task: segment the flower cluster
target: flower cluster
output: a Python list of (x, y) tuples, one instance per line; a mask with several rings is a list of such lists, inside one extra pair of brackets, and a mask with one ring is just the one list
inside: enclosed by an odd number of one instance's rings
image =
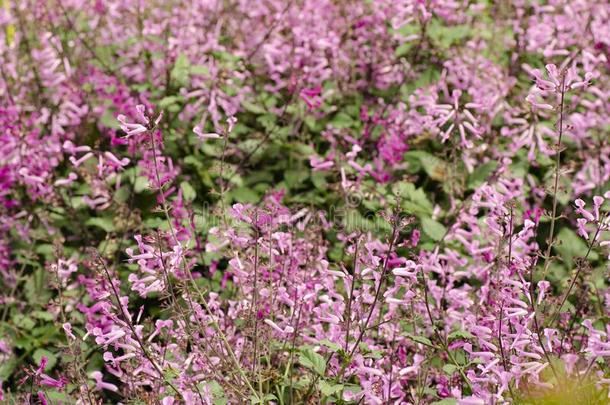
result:
[(0, 403), (83, 404), (122, 403), (199, 404), (236, 403), (440, 404), (549, 403), (560, 397), (571, 403), (606, 403), (610, 397), (609, 284), (610, 236), (610, 8), (604, 2), (551, 0), (545, 4), (408, 0), (160, 1), (0, 0)]

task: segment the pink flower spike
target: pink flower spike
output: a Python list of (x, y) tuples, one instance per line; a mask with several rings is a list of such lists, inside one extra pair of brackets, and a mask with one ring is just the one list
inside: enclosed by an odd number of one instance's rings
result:
[(589, 221), (591, 222), (595, 221), (595, 218), (593, 214), (592, 214), (588, 211), (584, 209), (585, 203), (582, 199), (578, 199), (576, 200), (575, 201), (575, 206), (577, 207), (576, 211)]
[(560, 73), (555, 64), (548, 64), (545, 66), (550, 78), (556, 86), (559, 86), (560, 82), (559, 75)]
[(118, 166), (124, 167), (125, 166), (129, 164), (130, 160), (127, 158), (123, 158), (119, 160), (115, 155), (110, 152), (106, 151), (105, 153), (104, 151), (104, 156), (109, 160)]
[(116, 385), (109, 383), (105, 382), (102, 380), (103, 376), (101, 372), (97, 371), (95, 371), (90, 374), (90, 376), (95, 380), (96, 384), (96, 389), (100, 391), (103, 390), (107, 390), (111, 391), (116, 392), (118, 391), (118, 387)]
[(71, 172), (66, 179), (59, 179), (54, 182), (54, 185), (59, 187), (61, 186), (65, 186), (69, 185), (75, 181), (73, 180), (76, 180), (78, 176), (75, 173)]
[(555, 108), (551, 105), (546, 103), (541, 103), (537, 101), (535, 95), (531, 94), (526, 97), (526, 101), (527, 101), (535, 107), (541, 109), (548, 110), (552, 110)]
[(161, 112), (155, 120), (154, 123), (155, 126), (158, 126), (161, 121), (163, 117), (163, 111), (161, 111)]
[(72, 339), (76, 339), (76, 338), (72, 331), (72, 327), (70, 323), (67, 322), (63, 324), (62, 327), (68, 337)]
[(64, 387), (66, 385), (66, 381), (63, 377), (58, 380), (53, 378), (45, 374), (42, 374), (40, 384), (45, 386), (52, 387), (60, 389)]
[(281, 329), (276, 323), (269, 319), (265, 319), (264, 322), (269, 326), (279, 333), (282, 334), (290, 333), (291, 332), (295, 330), (292, 327), (288, 327), (284, 329)]
[(42, 373), (46, 367), (48, 360), (46, 356), (42, 356), (40, 360), (39, 366), (36, 372), (36, 375), (38, 375)]
[(85, 154), (85, 155), (78, 159), (74, 159), (76, 158), (74, 156), (70, 156), (69, 160), (75, 167), (79, 167), (81, 165), (86, 161), (95, 156), (94, 155), (92, 152), (89, 152)]
[(146, 108), (144, 105), (140, 104), (136, 106), (136, 109), (138, 113), (138, 118), (139, 116), (140, 120), (147, 124), (149, 124), (149, 120), (146, 115)]
[(227, 122), (228, 126), (227, 132), (230, 133), (233, 131), (234, 127), (237, 122), (237, 119), (233, 116), (232, 116), (228, 118), (226, 122)]
[(121, 123), (121, 128), (126, 134), (126, 138), (142, 133), (146, 132), (147, 128), (144, 125), (135, 123), (128, 123), (126, 120), (128, 119), (123, 115), (121, 114), (117, 116), (117, 120)]
[(578, 234), (582, 237), (588, 240), (589, 236), (586, 230), (585, 226), (587, 222), (588, 221), (584, 218), (578, 218), (577, 220), (577, 224)]
[(200, 140), (211, 139), (217, 139), (221, 137), (219, 134), (215, 133), (204, 133), (199, 126), (197, 126), (193, 128), (193, 132), (197, 135)]

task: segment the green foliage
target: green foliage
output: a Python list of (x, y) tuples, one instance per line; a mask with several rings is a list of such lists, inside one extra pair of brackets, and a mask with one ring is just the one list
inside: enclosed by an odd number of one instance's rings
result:
[(324, 375), (326, 368), (326, 362), (323, 357), (312, 349), (308, 347), (304, 347), (300, 349), (299, 362), (301, 365), (313, 371), (319, 375)]

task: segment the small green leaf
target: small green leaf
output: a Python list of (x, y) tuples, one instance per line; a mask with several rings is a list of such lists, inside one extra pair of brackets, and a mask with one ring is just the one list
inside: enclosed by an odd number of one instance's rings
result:
[(0, 364), (0, 380), (5, 381), (10, 377), (14, 370), (17, 365), (17, 359), (15, 356), (11, 355), (7, 357), (4, 357), (2, 362)]
[(454, 331), (448, 335), (448, 339), (450, 340), (455, 339), (471, 339), (475, 337), (469, 332), (467, 331)]
[(15, 314), (17, 315), (13, 316), (13, 321), (15, 325), (16, 326), (21, 329), (29, 330), (33, 329), (36, 324), (34, 320), (28, 316), (26, 316), (22, 314)]
[(231, 192), (232, 197), (238, 202), (243, 203), (254, 203), (258, 202), (259, 198), (258, 194), (251, 189), (246, 187), (238, 187)]
[(344, 386), (343, 384), (331, 384), (328, 382), (324, 380), (320, 380), (318, 384), (318, 386), (320, 390), (324, 396), (330, 396), (340, 392), (343, 390)]
[(316, 171), (311, 173), (311, 180), (316, 189), (321, 190), (327, 190), (327, 183), (325, 175), (323, 172)]
[(443, 238), (447, 231), (445, 227), (440, 223), (433, 219), (428, 217), (421, 218), (421, 223), (423, 232), (435, 241), (439, 241)]
[(149, 189), (149, 185), (148, 178), (143, 176), (139, 176), (135, 179), (134, 190), (136, 193), (140, 193), (148, 189)]
[(433, 343), (427, 337), (423, 336), (414, 335), (409, 333), (405, 333), (405, 336), (409, 339), (417, 343), (420, 343), (426, 346), (433, 347), (434, 347)]
[(45, 368), (45, 371), (51, 370), (55, 365), (57, 362), (57, 356), (53, 353), (45, 349), (39, 348), (33, 353), (32, 357), (37, 365), (39, 365), (41, 360), (43, 356), (47, 358), (47, 364)]
[(315, 372), (320, 375), (324, 375), (326, 367), (326, 363), (323, 357), (319, 354), (315, 352), (310, 348), (302, 348), (299, 357), (299, 363), (305, 367)]
[(308, 177), (310, 173), (306, 170), (288, 170), (284, 172), (284, 177), (286, 184), (289, 188), (294, 188), (303, 183)]
[(348, 128), (352, 127), (354, 121), (352, 117), (344, 112), (340, 112), (334, 116), (331, 122), (331, 123), (335, 128), (339, 129)]
[(339, 344), (332, 342), (331, 341), (327, 339), (322, 339), (324, 340), (319, 341), (320, 344), (330, 349), (334, 352), (339, 352), (337, 351), (341, 350), (341, 346)]
[(180, 54), (175, 61), (174, 66), (171, 72), (171, 77), (177, 84), (181, 86), (185, 86), (189, 84), (190, 63), (187, 56), (184, 54)]
[(444, 399), (437, 401), (431, 403), (430, 405), (457, 405), (458, 401), (456, 399), (452, 398), (444, 398)]
[(46, 321), (50, 321), (54, 320), (54, 315), (47, 311), (32, 311), (31, 313), (32, 317)]
[(446, 179), (448, 171), (447, 163), (439, 158), (425, 151), (418, 150), (416, 151), (412, 151), (405, 153), (405, 158), (414, 158), (418, 159), (421, 165), (430, 178), (436, 181), (443, 181)]
[(190, 68), (190, 74), (193, 75), (207, 75), (209, 74), (209, 70), (208, 67), (200, 65), (192, 65)]
[(220, 384), (216, 381), (212, 381), (206, 384), (208, 388), (212, 394), (213, 400), (213, 405), (226, 405), (228, 402), (224, 390)]
[(469, 189), (475, 189), (486, 181), (494, 171), (497, 166), (497, 162), (493, 161), (481, 165), (476, 168), (473, 173), (468, 176), (468, 180), (467, 185)]
[(116, 118), (112, 111), (107, 109), (100, 118), (99, 122), (105, 127), (110, 129), (114, 129), (116, 130), (120, 129), (120, 124)]
[(185, 200), (190, 202), (196, 199), (196, 192), (189, 182), (183, 181), (180, 185), (181, 191), (182, 189), (182, 194)]
[[(557, 235), (554, 249), (570, 264), (575, 257), (580, 257), (584, 258), (587, 254), (588, 250), (588, 246), (584, 239), (579, 236), (567, 227), (563, 227)], [(588, 259), (597, 260), (598, 256), (595, 251), (591, 250), (589, 253)]]
[(258, 115), (263, 114), (267, 112), (260, 104), (244, 101), (243, 103), (242, 101), (242, 106), (247, 110), (245, 111), (251, 112)]
[(406, 55), (413, 46), (415, 42), (410, 41), (405, 43), (404, 43), (397, 47), (395, 51), (395, 55), (396, 57), (400, 57)]
[(454, 374), (458, 369), (458, 367), (453, 364), (449, 363), (447, 364), (445, 364), (442, 369), (446, 374), (450, 376)]
[(161, 99), (158, 103), (158, 107), (162, 109), (165, 109), (172, 105), (176, 104), (181, 98), (177, 96), (169, 96)]
[(93, 217), (85, 221), (85, 225), (98, 227), (102, 229), (107, 233), (113, 232), (115, 230), (112, 218), (102, 217)]
[(430, 202), (425, 193), (421, 188), (416, 188), (414, 184), (409, 182), (400, 182), (395, 184), (392, 188), (393, 193), (401, 198), (401, 204), (403, 209), (412, 214), (431, 214), (433, 209), (432, 203)]

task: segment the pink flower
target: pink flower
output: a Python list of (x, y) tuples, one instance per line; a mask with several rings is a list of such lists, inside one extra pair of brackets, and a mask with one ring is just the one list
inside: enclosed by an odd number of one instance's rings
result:
[(97, 371), (93, 371), (90, 375), (95, 381), (95, 388), (100, 391), (103, 390), (107, 390), (111, 391), (116, 392), (118, 391), (118, 387), (116, 385), (109, 383), (105, 382), (102, 380), (103, 376), (101, 372)]
[(204, 133), (201, 128), (202, 127), (196, 126), (193, 128), (193, 132), (197, 135), (200, 140), (211, 139), (216, 139), (222, 137), (217, 133)]

